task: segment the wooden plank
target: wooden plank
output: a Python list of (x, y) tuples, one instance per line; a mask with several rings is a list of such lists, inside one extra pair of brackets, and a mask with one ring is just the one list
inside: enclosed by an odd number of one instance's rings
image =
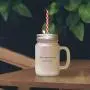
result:
[(18, 67), (21, 67), (23, 69), (33, 68), (34, 66), (34, 59), (31, 58), (23, 55), (10, 50), (5, 48), (0, 47), (0, 61), (1, 61), (14, 65)]
[(26, 86), (28, 85), (24, 86), (24, 84), (22, 87), (22, 85), (18, 87), (18, 90), (30, 90), (30, 86)]
[(40, 77), (35, 75), (34, 68), (25, 70), (23, 70), (16, 72), (4, 74), (0, 75), (0, 85), (5, 86), (5, 85), (10, 86), (22, 86), (25, 85), (23, 86), (27, 85), (25, 86), (30, 85), (32, 87), (37, 87), (52, 88), (60, 88), (69, 89), (73, 88), (74, 89), (78, 89), (78, 88), (82, 90), (85, 89), (90, 89), (90, 61), (88, 60), (84, 60), (86, 61), (81, 60), (81, 61), (78, 60), (74, 61), (76, 60), (72, 61), (70, 66), (67, 70), (63, 70), (61, 71), (59, 76), (51, 77)]
[(0, 90), (5, 90), (2, 88), (0, 88)]

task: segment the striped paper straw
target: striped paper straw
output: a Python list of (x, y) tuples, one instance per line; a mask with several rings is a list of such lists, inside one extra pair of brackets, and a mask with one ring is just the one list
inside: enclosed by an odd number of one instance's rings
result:
[(49, 14), (47, 8), (46, 10), (46, 33), (48, 33), (49, 29)]

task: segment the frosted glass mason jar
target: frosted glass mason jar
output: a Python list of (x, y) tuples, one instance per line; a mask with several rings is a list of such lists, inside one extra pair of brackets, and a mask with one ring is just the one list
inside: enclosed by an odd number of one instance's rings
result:
[[(64, 46), (60, 46), (58, 43), (58, 36), (55, 34), (37, 34), (37, 42), (35, 46), (35, 69), (36, 75), (41, 76), (54, 76), (59, 75), (61, 69), (67, 69), (70, 63), (70, 52), (68, 48)], [(61, 50), (65, 50), (66, 52), (67, 59), (66, 62), (65, 66), (60, 66), (60, 52)]]

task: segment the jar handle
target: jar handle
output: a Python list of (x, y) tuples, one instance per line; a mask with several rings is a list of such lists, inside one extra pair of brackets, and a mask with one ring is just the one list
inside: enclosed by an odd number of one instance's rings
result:
[(67, 51), (66, 52), (67, 60), (66, 59), (66, 64), (64, 66), (60, 66), (60, 70), (63, 69), (67, 69), (69, 67), (70, 63), (70, 52), (69, 48), (68, 48), (64, 46), (60, 46), (60, 51), (63, 50)]

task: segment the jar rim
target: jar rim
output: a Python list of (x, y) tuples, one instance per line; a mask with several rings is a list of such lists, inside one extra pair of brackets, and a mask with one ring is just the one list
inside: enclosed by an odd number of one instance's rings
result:
[(58, 35), (56, 34), (37, 34), (37, 40), (58, 40)]
[(37, 37), (42, 36), (48, 36), (57, 37), (57, 34), (37, 34)]

